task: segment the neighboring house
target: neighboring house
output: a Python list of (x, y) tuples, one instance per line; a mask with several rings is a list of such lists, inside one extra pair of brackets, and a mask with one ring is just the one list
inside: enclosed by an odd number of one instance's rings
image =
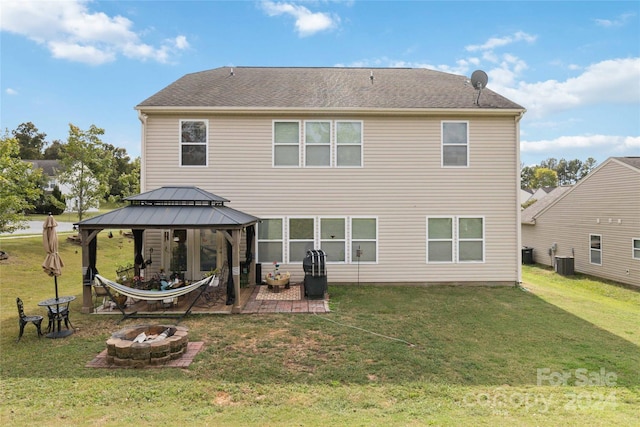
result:
[(521, 205), (525, 203), (531, 199), (533, 195), (533, 190), (528, 188), (521, 188), (520, 191), (520, 203)]
[[(275, 261), (297, 281), (303, 278), (302, 262), (308, 249), (317, 248), (326, 251), (330, 283), (513, 284), (520, 281), (519, 121), (526, 109), (486, 88), (479, 94), (464, 77), (425, 69), (305, 68), (224, 67), (184, 76), (136, 106), (142, 123), (141, 188), (143, 192), (167, 186), (196, 186), (231, 201), (233, 207), (259, 218), (254, 252), (265, 274)], [(219, 232), (208, 235), (199, 230), (147, 230), (144, 246), (166, 254), (149, 268), (170, 265), (170, 240), (187, 241), (187, 276), (196, 278), (203, 269), (200, 264), (205, 248), (211, 253), (225, 250)]]
[(611, 157), (572, 187), (560, 187), (522, 212), (522, 244), (533, 249), (534, 262), (555, 266), (555, 256), (573, 257), (575, 271), (640, 287), (640, 157)]
[[(60, 168), (60, 164), (58, 160), (24, 160), (27, 162), (31, 163), (34, 169), (40, 169), (43, 171), (43, 175), (47, 178), (47, 184), (44, 190), (47, 193), (51, 193), (56, 185), (58, 186), (60, 191), (66, 198), (66, 212), (72, 212), (77, 211), (77, 198), (72, 198), (69, 196), (71, 193), (71, 188), (66, 184), (60, 182), (58, 178)], [(87, 211), (92, 212), (99, 210), (97, 208), (91, 208)]]
[(521, 194), (520, 204), (524, 203), (531, 200), (536, 201), (540, 200), (546, 197), (558, 187), (541, 187), (534, 189), (529, 188), (525, 189), (521, 189), (520, 196)]
[(24, 160), (31, 164), (34, 170), (41, 169), (43, 174), (47, 179), (47, 183), (44, 189), (44, 192), (51, 193), (56, 185), (58, 185), (62, 193), (62, 185), (58, 181), (57, 177), (58, 177), (59, 164), (59, 160)]

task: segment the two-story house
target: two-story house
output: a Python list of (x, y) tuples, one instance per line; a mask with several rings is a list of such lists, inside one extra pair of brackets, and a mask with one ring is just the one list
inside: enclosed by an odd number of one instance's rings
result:
[[(322, 249), (327, 253), (329, 283), (514, 284), (520, 280), (519, 121), (526, 109), (488, 89), (477, 91), (465, 77), (426, 69), (224, 67), (186, 75), (136, 106), (142, 124), (141, 183), (142, 192), (168, 186), (195, 186), (230, 200), (233, 207), (259, 218), (254, 251), (264, 274), (275, 261), (297, 281), (303, 277), (302, 262), (308, 248)], [(144, 245), (159, 248), (178, 238), (187, 242), (187, 276), (196, 277), (202, 269), (198, 262), (203, 244), (216, 251), (224, 251), (223, 241), (215, 232), (184, 230), (148, 230)], [(171, 264), (170, 250), (161, 261), (152, 267)]]

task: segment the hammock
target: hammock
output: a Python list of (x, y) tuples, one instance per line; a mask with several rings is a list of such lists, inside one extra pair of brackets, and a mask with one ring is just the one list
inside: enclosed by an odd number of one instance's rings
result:
[[(122, 314), (124, 316), (116, 323), (120, 323), (123, 320), (129, 318), (178, 318), (178, 322), (187, 315), (189, 314), (195, 303), (207, 289), (212, 281), (214, 276), (210, 276), (201, 280), (180, 288), (160, 291), (141, 290), (122, 285), (97, 274), (94, 277), (105, 290)], [(132, 298), (150, 301), (155, 301), (178, 297), (193, 291), (200, 287), (201, 289), (200, 294), (196, 297), (186, 311), (180, 315), (164, 313), (160, 315), (148, 314), (142, 314), (138, 315), (137, 311), (132, 313), (126, 313), (123, 306), (118, 303), (109, 290), (109, 288), (116, 290), (118, 293)]]
[(115, 290), (120, 294), (136, 299), (155, 301), (173, 298), (189, 293), (200, 287), (200, 286), (207, 285), (213, 276), (208, 277), (199, 281), (186, 286), (174, 289), (169, 289), (162, 291), (144, 290), (132, 288), (110, 280), (97, 274), (94, 276), (102, 286), (107, 286)]

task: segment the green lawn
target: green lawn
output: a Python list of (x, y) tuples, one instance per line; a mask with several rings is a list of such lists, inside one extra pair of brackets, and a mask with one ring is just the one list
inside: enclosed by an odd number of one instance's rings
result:
[[(204, 341), (205, 347), (188, 369), (102, 370), (83, 367), (103, 349), (109, 334), (121, 328), (116, 317), (82, 315), (79, 298), (72, 305), (72, 322), (81, 329), (69, 338), (58, 340), (39, 339), (29, 325), (20, 344), (15, 343), (18, 331), (14, 297), (22, 297), (28, 312), (38, 312), (37, 302), (53, 294), (53, 280), (41, 272), (40, 264), (44, 258), (40, 238), (0, 239), (0, 247), (11, 256), (0, 264), (0, 373), (2, 378), (0, 416), (3, 425), (168, 425), (363, 425), (630, 425), (637, 422), (637, 409), (640, 404), (640, 301), (638, 292), (581, 277), (563, 279), (543, 268), (525, 267), (523, 288), (330, 286), (332, 312), (327, 315), (250, 315), (190, 316), (181, 323), (190, 328), (190, 341)], [(109, 239), (100, 234), (98, 267), (103, 275), (113, 276), (116, 265), (127, 263), (133, 251), (132, 242), (119, 236)], [(62, 241), (61, 253), (66, 265), (59, 282), (61, 293), (80, 296), (80, 249), (76, 245)], [(566, 385), (553, 385), (558, 378), (566, 378)]]

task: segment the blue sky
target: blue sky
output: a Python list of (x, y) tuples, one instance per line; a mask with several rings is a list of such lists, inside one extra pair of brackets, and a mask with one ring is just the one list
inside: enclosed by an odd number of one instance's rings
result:
[(4, 0), (0, 5), (1, 98), (0, 125), (3, 132), (30, 120), (49, 140), (67, 140), (69, 122), (87, 130), (92, 123), (106, 130), (102, 141), (125, 148), (132, 157), (140, 155), (140, 125), (133, 107), (187, 73), (225, 66), (311, 66), (422, 67), (468, 76), (478, 68), (489, 74), (489, 88), (528, 108), (521, 124), (521, 155), (523, 164), (536, 164), (549, 157), (572, 159), (593, 157), (600, 163), (610, 156), (640, 155), (640, 2), (548, 1), (447, 2), (425, 1), (92, 1), (76, 0), (52, 1)]

